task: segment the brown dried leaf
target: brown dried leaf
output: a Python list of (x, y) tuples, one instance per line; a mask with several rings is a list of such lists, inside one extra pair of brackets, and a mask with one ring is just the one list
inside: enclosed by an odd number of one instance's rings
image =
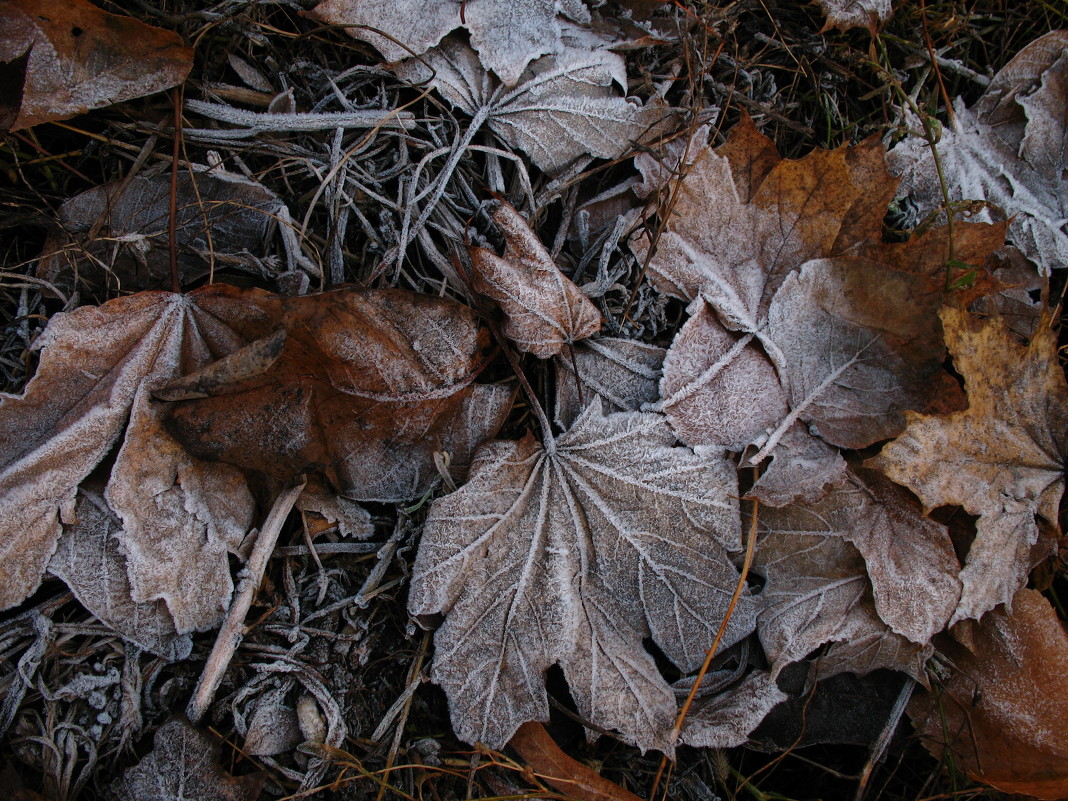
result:
[(667, 415), (680, 439), (689, 446), (725, 447), (737, 451), (787, 416), (787, 397), (775, 369), (763, 352), (750, 344), (755, 338), (753, 334), (736, 335), (723, 326), (708, 303), (699, 297), (687, 311), (692, 315), (674, 339), (665, 359), (663, 378), (660, 385), (661, 402), (659, 408)]
[(344, 290), (283, 300), (281, 317), (286, 333), (278, 358), (260, 373), (222, 381), (210, 370), (192, 374), (166, 387), (162, 397), (181, 399), (170, 409), (166, 427), (198, 458), (233, 464), (283, 482), (302, 472), (320, 472), (336, 492), (356, 500), (398, 502), (421, 496), (438, 476), (433, 453), (448, 450), (457, 469), (465, 467), (476, 447), (495, 433), (510, 407), (514, 392), (511, 388), (473, 384), (486, 356), (488, 338), (470, 310), (451, 300), (397, 290)]
[(470, 279), (472, 289), (498, 303), (504, 314), (503, 332), (521, 351), (531, 353), (540, 358), (548, 358), (559, 353), (566, 346), (596, 334), (601, 325), (601, 315), (575, 284), (563, 275), (524, 218), (508, 203), (502, 202), (491, 216), (505, 238), (505, 249), (502, 257), (487, 248), (469, 247), (472, 264)]
[(135, 19), (104, 12), (85, 0), (68, 0), (59, 15), (50, 0), (4, 0), (0, 5), (0, 62), (11, 62), (28, 55), (18, 103), (0, 112), (4, 120), (12, 120), (5, 129), (13, 131), (49, 121), (66, 119), (89, 110), (162, 91), (184, 81), (192, 66), (193, 53), (175, 33), (152, 27)]
[(808, 432), (807, 428), (798, 423), (786, 430), (772, 456), (770, 464), (753, 485), (746, 497), (758, 499), (762, 503), (776, 507), (785, 506), (795, 501), (814, 502), (825, 496), (829, 489), (845, 477), (847, 465), (839, 451)]
[(1036, 591), (1022, 589), (1013, 598), (1012, 612), (999, 608), (984, 617), (977, 627), (973, 651), (947, 638), (942, 648), (956, 669), (941, 693), (917, 695), (907, 710), (929, 749), (938, 757), (948, 745), (956, 762), (974, 779), (1008, 793), (1019, 793), (1052, 801), (1068, 796), (1068, 699), (1068, 634), (1048, 601)]
[[(194, 616), (197, 622), (175, 619), (181, 632), (200, 625), (227, 601), (230, 580), (226, 556), (227, 545), (243, 534), (253, 510), (247, 492), (227, 498), (231, 513), (216, 521), (216, 491), (231, 492), (232, 481), (221, 488), (212, 486), (210, 477), (220, 475), (217, 466), (205, 465), (176, 454), (170, 441), (153, 427), (157, 410), (150, 399), (152, 389), (268, 333), (276, 324), (276, 301), (266, 293), (215, 285), (184, 295), (144, 293), (54, 316), (34, 347), (41, 350), (40, 366), (23, 395), (0, 398), (0, 439), (7, 445), (0, 462), (0, 534), (5, 579), (0, 584), (0, 607), (15, 605), (35, 589), (61, 534), (61, 521), (73, 521), (76, 489), (121, 437), (132, 409), (134, 425), (154, 433), (151, 445), (128, 438), (112, 474), (122, 481), (146, 481), (154, 495), (135, 497), (128, 506), (117, 508), (128, 534), (131, 527), (155, 528), (167, 514), (177, 513), (190, 537), (187, 548), (208, 548), (214, 556), (198, 569), (213, 565), (219, 575), (203, 589), (202, 610)], [(140, 595), (133, 554), (127, 552), (136, 601), (148, 602), (159, 596)], [(212, 595), (212, 587), (225, 587), (224, 598)], [(148, 565), (166, 571), (166, 565)]]
[[(944, 388), (946, 376), (941, 366), (946, 354), (936, 313), (942, 294), (924, 278), (855, 259), (824, 259), (812, 261), (786, 279), (769, 308), (768, 335), (781, 352), (789, 385), (790, 414), (780, 428), (799, 419), (810, 424), (810, 429), (829, 443), (845, 448), (861, 448), (899, 433), (904, 427), (903, 409), (924, 409), (934, 393)], [(777, 437), (773, 432), (767, 451)]]
[(238, 778), (226, 773), (219, 763), (220, 748), (216, 741), (184, 720), (175, 718), (162, 725), (155, 734), (153, 750), (137, 764), (111, 785), (111, 794), (120, 801), (173, 801), (180, 798), (201, 801), (255, 801), (260, 795), (264, 782), (264, 776), (247, 776)]
[(540, 723), (528, 722), (519, 727), (509, 744), (533, 770), (537, 776), (566, 796), (581, 801), (641, 801), (637, 796), (603, 777), (586, 765), (577, 761), (563, 752)]
[(787, 664), (800, 660), (824, 643), (846, 643), (837, 657), (831, 650), (821, 675), (886, 667), (922, 676), (930, 638), (944, 626), (955, 607), (959, 593), (956, 559), (946, 531), (921, 517), (919, 509), (911, 508), (903, 494), (884, 484), (872, 488), (853, 476), (818, 502), (759, 510), (758, 522), (760, 533), (753, 570), (767, 579), (761, 597), (765, 606), (758, 619), (758, 632), (775, 676)]
[[(38, 277), (62, 288), (76, 279), (125, 290), (170, 288), (171, 279), (169, 259), (170, 179), (136, 177), (124, 187), (122, 180), (91, 189), (66, 201), (59, 209), (59, 229), (50, 235), (37, 269)], [(284, 209), (280, 199), (264, 187), (232, 173), (191, 174), (183, 171), (178, 178), (176, 229), (179, 269), (184, 284), (208, 275), (214, 260), (245, 253), (262, 255), (269, 228)], [(99, 221), (103, 223), (92, 240), (87, 238)]]
[[(601, 337), (587, 340), (573, 347), (573, 361), (570, 353), (565, 353), (555, 359), (556, 388), (555, 407), (555, 420), (563, 428), (568, 428), (594, 396), (600, 396), (605, 413), (620, 411), (639, 411), (643, 405), (657, 400), (665, 352), (663, 348), (632, 340)], [(577, 366), (578, 380), (574, 374)]]
[[(494, 442), (479, 451), (467, 485), (432, 505), (414, 569), (408, 608), (413, 615), (447, 615), (437, 634), (432, 678), (447, 690), (454, 728), (463, 739), (500, 748), (523, 723), (549, 717), (543, 677), (550, 666), (560, 663), (582, 716), (601, 727), (618, 730), (626, 740), (644, 748), (673, 749), (674, 696), (641, 641), (650, 636), (670, 659), (686, 671), (697, 670), (719, 626), (739, 577), (726, 552), (740, 547), (735, 472), (726, 460), (698, 458), (688, 449), (672, 447), (675, 439), (662, 415), (632, 412), (604, 416), (596, 397), (570, 430), (544, 448), (528, 437), (518, 442)], [(724, 648), (751, 632), (754, 611), (751, 599), (744, 595), (728, 626)]]
[(63, 580), (86, 609), (125, 638), (144, 649), (169, 661), (185, 659), (191, 651), (192, 641), (188, 635), (178, 635), (174, 619), (163, 602), (135, 603), (132, 598), (125, 558), (119, 548), (116, 534), (121, 528), (121, 522), (107, 506), (102, 498), (94, 493), (81, 492), (75, 510), (77, 521), (65, 527), (57, 549), (48, 565), (49, 572)]
[(917, 493), (927, 509), (951, 503), (979, 516), (978, 530), (961, 575), (964, 586), (962, 597), (951, 623), (980, 616), (1000, 603), (1008, 603), (1025, 582), (1030, 566), (1030, 548), (1038, 539), (1037, 513), (1056, 527), (1068, 460), (1068, 385), (1057, 355), (1057, 338), (1045, 317), (1029, 346), (1019, 345), (1003, 321), (993, 318), (983, 322), (962, 311), (948, 307), (941, 310), (945, 336), (957, 370), (964, 378), (970, 408), (944, 417), (907, 413), (908, 426), (903, 434), (868, 463)]

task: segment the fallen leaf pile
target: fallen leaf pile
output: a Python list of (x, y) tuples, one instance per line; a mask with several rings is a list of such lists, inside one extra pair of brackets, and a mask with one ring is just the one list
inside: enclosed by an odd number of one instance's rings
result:
[[(1050, 570), (1061, 532), (1068, 448), (1068, 391), (1049, 276), (1068, 262), (1065, 105), (1068, 100), (1068, 33), (1047, 34), (1010, 61), (971, 108), (959, 103), (940, 143), (910, 138), (888, 151), (877, 138), (785, 159), (746, 113), (717, 147), (710, 125), (690, 125), (654, 91), (635, 99), (621, 50), (643, 47), (656, 31), (635, 9), (613, 28), (602, 5), (570, 0), (324, 1), (307, 16), (344, 29), (391, 61), (391, 79), (434, 93), (458, 120), (397, 188), (397, 229), (384, 225), (369, 286), (393, 285), (421, 252), (436, 272), (420, 291), (347, 285), (310, 293), (306, 274), (288, 294), (211, 282), (220, 264), (249, 280), (271, 274), (270, 231), (283, 225), (288, 276), (306, 269), (314, 236), (266, 186), (213, 166), (168, 179), (150, 173), (99, 186), (62, 204), (37, 269), (37, 280), (60, 294), (84, 285), (109, 289), (115, 299), (54, 314), (33, 346), (40, 362), (21, 395), (0, 395), (0, 609), (21, 606), (53, 575), (111, 632), (169, 663), (190, 658), (196, 633), (217, 628), (249, 580), (252, 548), (289, 486), (300, 511), (337, 526), (345, 545), (370, 538), (385, 517), (400, 522), (378, 557), (412, 546), (406, 611), (434, 635), (429, 667), (412, 666), (403, 715), (423, 674), (443, 689), (456, 736), (498, 750), (511, 743), (555, 787), (591, 798), (634, 798), (567, 760), (539, 724), (550, 717), (549, 674), (559, 670), (589, 736), (607, 730), (629, 745), (674, 756), (679, 745), (726, 749), (749, 742), (775, 709), (809, 698), (794, 685), (890, 670), (921, 686), (908, 711), (932, 753), (951, 751), (968, 775), (1003, 790), (1053, 799), (1068, 794), (1064, 735), (1068, 642), (1050, 602), (1027, 585), (1035, 567)], [(116, 798), (256, 798), (263, 781), (222, 772), (213, 739), (175, 718), (156, 731), (155, 750), (111, 785)], [(325, 688), (291, 704), (280, 678), (239, 718), (246, 751), (266, 759), (301, 746), (322, 772), (347, 731)], [(611, 159), (631, 177), (585, 206), (576, 188), (562, 221), (532, 189), (525, 165), (507, 188), (500, 163), (519, 151), (551, 182)], [(596, 203), (617, 203), (622, 212), (592, 285), (560, 253), (570, 240), (585, 240)], [(28, 77), (19, 113), (0, 112), (11, 130), (51, 119), (34, 102), (72, 114), (103, 102), (101, 94), (61, 107)], [(890, 16), (890, 3), (821, 2), (829, 27), (875, 29)], [(320, 187), (366, 227), (366, 190), (347, 195), (331, 182), (345, 161), (340, 128)], [(605, 298), (612, 258), (626, 258), (641, 278), (621, 315)], [(887, 206), (907, 194), (928, 220), (914, 231), (888, 233)], [(308, 637), (291, 571), (282, 578), (289, 642)], [(485, 190), (463, 170), (468, 149), (491, 160)], [(30, 56), (27, 76), (41, 74), (41, 38), (3, 59)], [(350, 635), (370, 597), (341, 601)], [(639, 300), (678, 324), (636, 324)], [(299, 672), (293, 650), (283, 668), (254, 663), (260, 674)], [(932, 164), (937, 152), (950, 194), (948, 210)], [(166, 291), (174, 263), (188, 292)], [(253, 692), (237, 690), (225, 700), (235, 712)], [(342, 228), (334, 252), (339, 264), (350, 257)], [(0, 13), (25, 16), (28, 3), (8, 1)], [(313, 670), (299, 676), (305, 689), (324, 686)], [(271, 88), (248, 64), (244, 79)], [(44, 32), (61, 57), (60, 33)]]

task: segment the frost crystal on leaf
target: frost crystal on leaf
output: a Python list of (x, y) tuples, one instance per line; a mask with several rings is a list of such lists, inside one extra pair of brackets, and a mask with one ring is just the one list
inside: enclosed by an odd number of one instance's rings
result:
[[(598, 726), (615, 730), (643, 749), (673, 750), (674, 695), (641, 642), (648, 636), (685, 672), (698, 668), (722, 620), (739, 575), (726, 555), (741, 548), (734, 468), (727, 461), (702, 458), (674, 445), (674, 436), (661, 415), (635, 412), (602, 415), (600, 400), (595, 398), (571, 429), (544, 448), (529, 436), (518, 442), (493, 442), (478, 453), (467, 485), (432, 505), (414, 570), (408, 609), (415, 615), (445, 614), (445, 621), (437, 633), (433, 677), (448, 693), (454, 727), (462, 738), (500, 748), (525, 721), (548, 719), (545, 673), (555, 663), (562, 667), (581, 714)], [(752, 631), (755, 607), (746, 594), (733, 614), (722, 646), (726, 647)]]

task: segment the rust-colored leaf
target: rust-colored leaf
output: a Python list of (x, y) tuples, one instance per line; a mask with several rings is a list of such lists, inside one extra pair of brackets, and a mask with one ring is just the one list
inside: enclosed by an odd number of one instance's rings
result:
[(641, 801), (637, 796), (603, 777), (586, 765), (577, 761), (563, 752), (545, 729), (541, 723), (528, 722), (519, 727), (509, 742), (509, 746), (532, 768), (537, 776), (566, 796), (583, 801)]
[(438, 475), (433, 453), (447, 450), (453, 465), (462, 470), (476, 447), (495, 433), (511, 403), (513, 389), (473, 383), (487, 355), (488, 333), (478, 326), (473, 312), (453, 301), (396, 290), (345, 290), (283, 300), (279, 319), (285, 334), (278, 357), (250, 376), (227, 364), (222, 373), (213, 367), (185, 377), (163, 389), (162, 397), (176, 400), (166, 426), (190, 452), (203, 459), (236, 465), (282, 482), (301, 472), (320, 472), (338, 493), (357, 500), (397, 502), (420, 496)]
[(948, 747), (952, 751), (955, 764), (976, 780), (1005, 792), (1025, 794), (1050, 801), (1068, 796), (1068, 661), (1068, 634), (1049, 602), (1039, 592), (1023, 589), (1014, 596), (1011, 613), (1002, 607), (986, 615), (975, 629), (971, 650), (947, 638), (940, 648), (952, 661), (954, 672), (941, 691), (917, 695), (908, 710), (928, 749), (938, 756)]
[(503, 332), (521, 351), (532, 353), (540, 358), (548, 358), (559, 353), (567, 345), (594, 335), (601, 327), (601, 315), (575, 284), (562, 274), (527, 223), (511, 205), (502, 202), (491, 216), (505, 238), (505, 251), (501, 257), (487, 248), (469, 248), (472, 261), (471, 284), (473, 289), (499, 303), (505, 317)]
[(106, 13), (85, 0), (68, 0), (60, 6), (46, 0), (1, 0), (0, 5), (0, 62), (11, 62), (28, 55), (18, 106), (0, 111), (2, 118), (14, 118), (7, 130), (18, 130), (48, 121), (66, 119), (89, 110), (165, 90), (184, 81), (192, 66), (193, 54), (177, 34), (147, 25), (130, 17)]

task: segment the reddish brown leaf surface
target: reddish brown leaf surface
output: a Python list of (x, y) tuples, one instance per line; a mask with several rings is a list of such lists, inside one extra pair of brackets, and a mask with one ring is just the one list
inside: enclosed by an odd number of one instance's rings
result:
[(985, 616), (975, 631), (971, 650), (948, 639), (940, 648), (951, 658), (955, 671), (941, 691), (917, 696), (908, 711), (929, 749), (938, 757), (947, 746), (952, 750), (955, 763), (975, 779), (1008, 793), (1019, 793), (1051, 800), (1068, 797), (1068, 664), (1068, 634), (1048, 600), (1035, 591), (1025, 589), (1015, 594), (1011, 613), (1001, 607)]
[(177, 34), (144, 24), (133, 18), (106, 13), (85, 0), (68, 0), (59, 7), (47, 0), (1, 0), (0, 5), (0, 62), (10, 62), (28, 54), (24, 82), (17, 106), (0, 111), (4, 119), (13, 119), (8, 130), (17, 130), (48, 121), (65, 119), (92, 109), (162, 91), (182, 82), (192, 68), (193, 53)]
[(195, 373), (169, 385), (162, 396), (177, 402), (169, 415), (168, 429), (198, 458), (238, 465), (283, 482), (302, 472), (320, 472), (338, 493), (357, 500), (402, 501), (422, 495), (438, 475), (433, 453), (447, 450), (457, 468), (467, 464), (475, 448), (495, 433), (512, 403), (513, 389), (473, 383), (487, 355), (488, 335), (470, 310), (450, 300), (396, 290), (339, 290), (325, 294), (283, 300), (279, 319), (284, 329), (277, 358), (261, 362), (257, 351), (255, 371), (234, 364)]
[(536, 722), (529, 722), (522, 725), (508, 743), (532, 769), (538, 777), (568, 797), (585, 801), (641, 801), (637, 796), (603, 777), (587, 766), (564, 753), (541, 724)]
[[(76, 489), (131, 426), (114, 466), (107, 494), (109, 505), (123, 520), (126, 551), (135, 600), (146, 603), (160, 597), (192, 605), (181, 612), (172, 606), (180, 632), (213, 624), (231, 592), (226, 552), (236, 547), (251, 522), (252, 502), (236, 470), (190, 458), (158, 425), (159, 409), (150, 396), (153, 389), (267, 334), (276, 326), (277, 299), (267, 293), (216, 285), (185, 295), (144, 293), (54, 316), (35, 346), (42, 352), (38, 369), (23, 395), (0, 398), (0, 440), (6, 444), (0, 462), (0, 550), (4, 574), (0, 587), (0, 607), (15, 605), (35, 589), (60, 536), (61, 522), (73, 522)], [(147, 531), (154, 537), (172, 528), (180, 532), (173, 544), (193, 560), (187, 562), (164, 544), (159, 551), (136, 532)], [(158, 587), (152, 578), (159, 571), (166, 584)], [(137, 564), (147, 571), (142, 585)]]
[(559, 353), (567, 345), (594, 335), (601, 327), (601, 315), (575, 284), (562, 274), (527, 223), (511, 205), (503, 202), (491, 215), (505, 238), (505, 250), (502, 256), (482, 247), (469, 249), (472, 261), (471, 284), (475, 291), (490, 298), (500, 305), (505, 317), (503, 332), (521, 351), (532, 353), (540, 358), (548, 358)]

